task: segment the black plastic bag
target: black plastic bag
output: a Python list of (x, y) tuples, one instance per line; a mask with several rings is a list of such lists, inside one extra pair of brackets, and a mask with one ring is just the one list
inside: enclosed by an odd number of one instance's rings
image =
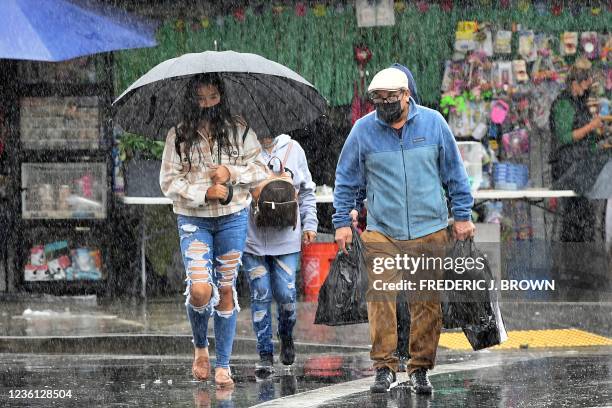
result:
[(353, 234), (352, 243), (348, 249), (348, 255), (342, 251), (338, 252), (332, 264), (328, 275), (319, 292), (318, 305), (314, 323), (332, 326), (348, 325), (368, 322), (366, 295), (368, 284), (368, 277), (365, 265), (364, 247), (357, 231), (353, 228)]
[(488, 315), (477, 324), (471, 324), (463, 327), (463, 331), (474, 351), (479, 350), (497, 345), (507, 340), (507, 335), (497, 300), (490, 303), (481, 305)]
[(500, 344), (507, 339), (507, 335), (499, 307), (496, 293), (488, 290), (490, 281), (494, 279), (488, 262), (482, 252), (477, 249), (472, 239), (464, 241), (456, 241), (448, 256), (455, 258), (480, 258), (485, 267), (481, 269), (475, 267), (466, 269), (459, 274), (455, 271), (446, 271), (444, 278), (450, 280), (460, 279), (473, 281), (482, 280), (487, 282), (485, 291), (474, 291), (467, 293), (456, 291), (446, 292), (446, 299), (442, 302), (443, 326), (448, 329), (453, 328), (462, 328), (473, 349), (478, 350)]
[[(486, 291), (449, 291), (445, 292), (445, 299), (442, 303), (443, 319), (443, 326), (446, 328), (457, 328), (472, 324), (478, 324), (490, 315), (488, 304), (490, 304), (491, 298), (488, 290)], [(489, 265), (483, 253), (477, 249), (472, 239), (463, 241), (456, 241), (447, 256), (454, 258), (452, 259), (462, 258), (483, 259), (484, 268), (478, 269), (477, 267), (467, 268), (460, 273), (450, 270), (445, 271), (444, 280), (466, 280), (473, 281), (484, 280), (488, 283), (493, 277)]]

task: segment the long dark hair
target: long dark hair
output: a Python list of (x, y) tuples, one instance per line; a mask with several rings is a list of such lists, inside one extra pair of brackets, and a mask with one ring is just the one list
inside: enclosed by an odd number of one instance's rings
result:
[[(220, 96), (220, 102), (216, 106), (218, 110), (218, 114), (213, 118), (209, 119), (210, 127), (210, 133), (222, 150), (229, 155), (232, 146), (238, 146), (237, 137), (237, 124), (243, 122), (239, 117), (231, 115), (229, 108), (226, 101), (224, 85), (222, 80), (218, 74), (212, 73), (198, 75), (191, 79), (187, 85), (182, 101), (181, 120), (180, 124), (176, 130), (175, 150), (181, 159), (181, 144), (184, 144), (184, 149), (189, 165), (189, 170), (191, 170), (191, 151), (195, 144), (200, 158), (202, 153), (199, 147), (198, 141), (201, 136), (197, 132), (199, 123), (202, 119), (201, 112), (197, 99), (197, 87), (211, 85), (217, 88)], [(231, 130), (231, 138), (229, 134)]]

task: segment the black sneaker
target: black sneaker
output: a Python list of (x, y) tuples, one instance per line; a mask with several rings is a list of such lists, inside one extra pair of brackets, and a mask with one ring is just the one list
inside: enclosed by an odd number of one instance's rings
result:
[(295, 360), (295, 349), (293, 340), (292, 336), (280, 336), (280, 355), (281, 361), (283, 365), (292, 365)]
[(398, 385), (398, 382), (396, 377), (396, 373), (387, 367), (381, 368), (376, 368), (376, 375), (374, 384), (370, 387), (371, 393), (383, 393), (388, 391)]
[(419, 368), (410, 374), (411, 384), (413, 388), (415, 393), (420, 394), (428, 394), (432, 393), (433, 389), (432, 385), (429, 380), (427, 372), (427, 369)]
[(273, 355), (271, 354), (264, 353), (260, 355), (260, 361), (256, 365), (255, 369), (255, 373), (256, 377), (263, 379), (268, 377), (274, 373), (273, 360)]

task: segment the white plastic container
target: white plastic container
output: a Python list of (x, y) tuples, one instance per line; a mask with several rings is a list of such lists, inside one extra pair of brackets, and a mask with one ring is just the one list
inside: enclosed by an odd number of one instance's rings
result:
[(457, 142), (458, 147), (470, 182), (471, 190), (474, 191), (478, 190), (483, 180), (482, 167), (483, 148), (481, 143), (477, 142)]

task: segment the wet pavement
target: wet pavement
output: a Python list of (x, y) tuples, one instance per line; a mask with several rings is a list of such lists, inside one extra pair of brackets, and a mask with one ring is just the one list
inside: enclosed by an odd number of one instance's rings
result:
[[(34, 301), (28, 298), (2, 302), (0, 313), (0, 406), (40, 407), (53, 406), (136, 406), (243, 407), (257, 405), (277, 407), (491, 407), (593, 407), (612, 406), (612, 347), (588, 348), (589, 343), (563, 343), (570, 335), (597, 336), (601, 344), (612, 344), (612, 303), (530, 302), (502, 303), (501, 308), (511, 341), (516, 330), (521, 330), (526, 343), (519, 342), (512, 350), (489, 349), (478, 352), (464, 351), (443, 340), (438, 352), (438, 364), (431, 377), (436, 390), (432, 397), (416, 396), (405, 383), (383, 397), (369, 394), (373, 373), (368, 355), (369, 339), (367, 324), (342, 327), (312, 325), (317, 303), (299, 302), (296, 332), (298, 360), (291, 371), (278, 371), (271, 379), (259, 380), (253, 375), (256, 357), (248, 303), (244, 303), (238, 320), (233, 363), (237, 384), (233, 391), (215, 389), (214, 385), (193, 382), (190, 371), (192, 350), (190, 331), (181, 297), (161, 298), (143, 302), (132, 300), (112, 302), (92, 296), (77, 297), (42, 297)], [(40, 396), (52, 390), (71, 390), (71, 399), (10, 399), (10, 390), (38, 390)], [(446, 339), (462, 334), (445, 332)], [(544, 337), (548, 343), (561, 346), (542, 346)], [(408, 381), (403, 372), (399, 381)]]
[(564, 357), (548, 357), (499, 366), (431, 376), (431, 381), (435, 391), (432, 395), (416, 395), (407, 383), (403, 383), (387, 394), (379, 395), (363, 392), (352, 395), (320, 405), (321, 408), (341, 408), (358, 406), (362, 408), (402, 407), (429, 408), (452, 408), (469, 407), (473, 408), (512, 407), (528, 407), (532, 408), (545, 407), (603, 407), (612, 405), (612, 357), (609, 353), (604, 355)]
[[(0, 405), (9, 407), (156, 406), (181, 407), (245, 407), (257, 405), (279, 407), (303, 407), (316, 406), (328, 408), (361, 407), (446, 407), (602, 407), (612, 404), (612, 355), (605, 350), (591, 350), (586, 352), (540, 353), (472, 353), (468, 356), (443, 357), (431, 378), (435, 389), (433, 396), (415, 395), (404, 382), (387, 394), (371, 395), (367, 389), (373, 380), (367, 353), (322, 355), (301, 359), (289, 370), (278, 369), (272, 379), (258, 380), (254, 374), (254, 361), (247, 356), (237, 356), (232, 363), (237, 386), (232, 390), (216, 389), (213, 384), (193, 381), (189, 372), (191, 359), (180, 356), (155, 357), (94, 355), (16, 355), (0, 354)], [(10, 398), (12, 390), (38, 390), (38, 398)], [(55, 390), (63, 390), (64, 398), (42, 398), (43, 394)], [(408, 380), (403, 372), (400, 381)]]
[[(64, 297), (49, 296), (33, 299), (24, 299), (2, 302), (0, 313), (0, 336), (88, 336), (118, 334), (190, 335), (191, 331), (186, 317), (183, 297), (154, 298), (146, 302), (99, 299), (94, 296)], [(580, 328), (602, 336), (612, 337), (612, 303), (608, 302), (501, 302), (500, 307), (508, 330)], [(304, 343), (341, 345), (364, 348), (369, 347), (369, 334), (367, 324), (331, 327), (313, 324), (317, 304), (313, 302), (299, 302), (297, 307), (298, 319), (295, 329), (295, 337)], [(237, 337), (253, 338), (248, 301), (243, 298), (237, 324)], [(211, 335), (213, 329), (210, 324)]]
[[(14, 407), (38, 407), (59, 406), (74, 407), (97, 406), (137, 406), (146, 407), (161, 406), (184, 407), (245, 407), (254, 405), (260, 402), (313, 389), (354, 378), (350, 359), (345, 364), (347, 370), (332, 378), (311, 376), (298, 366), (292, 371), (281, 371), (271, 379), (257, 382), (254, 373), (254, 362), (240, 357), (236, 358), (232, 367), (236, 382), (235, 389), (216, 389), (213, 384), (193, 381), (190, 373), (191, 359), (178, 356), (148, 358), (140, 356), (127, 356), (119, 358), (106, 355), (61, 356), (57, 355), (5, 355), (0, 355), (0, 405)], [(70, 397), (58, 398), (10, 398), (12, 390), (39, 390), (39, 397), (47, 390), (64, 390), (64, 396), (70, 390)]]

